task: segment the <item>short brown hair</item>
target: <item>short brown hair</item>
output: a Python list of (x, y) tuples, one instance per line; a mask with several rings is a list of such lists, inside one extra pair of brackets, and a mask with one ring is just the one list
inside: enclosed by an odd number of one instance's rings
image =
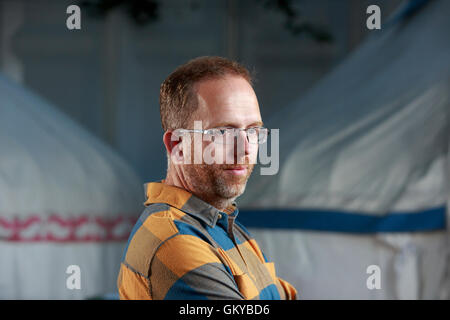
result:
[(198, 105), (193, 90), (194, 85), (203, 80), (221, 78), (227, 75), (235, 75), (240, 76), (248, 81), (252, 86), (252, 78), (249, 71), (242, 65), (234, 61), (222, 57), (212, 56), (205, 56), (193, 59), (175, 69), (165, 80), (161, 85), (160, 90), (160, 110), (162, 126), (164, 131), (182, 128), (186, 125), (190, 119), (190, 115), (194, 113)]

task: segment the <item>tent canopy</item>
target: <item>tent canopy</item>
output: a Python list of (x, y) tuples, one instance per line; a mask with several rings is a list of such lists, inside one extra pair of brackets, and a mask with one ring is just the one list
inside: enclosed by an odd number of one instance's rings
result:
[[(106, 293), (114, 290), (123, 247), (131, 229), (140, 213), (143, 199), (142, 185), (132, 169), (111, 149), (44, 100), (0, 74), (0, 253), (3, 257), (0, 261), (0, 299), (58, 299), (83, 298)], [(67, 269), (72, 264), (80, 267), (82, 277), (80, 290), (70, 290), (66, 287)]]

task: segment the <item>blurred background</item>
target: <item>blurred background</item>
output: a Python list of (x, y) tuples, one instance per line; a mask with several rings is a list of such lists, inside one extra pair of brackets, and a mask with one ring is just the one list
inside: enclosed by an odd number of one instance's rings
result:
[[(237, 60), (249, 68), (257, 78), (254, 86), (266, 127), (280, 129), (280, 169), (276, 176), (253, 175), (240, 202), (240, 217), (266, 252), (276, 263), (278, 275), (295, 285), (302, 299), (448, 299), (449, 284), (447, 205), (449, 197), (450, 24), (448, 20), (449, 1), (443, 0), (277, 0), (169, 0), (165, 1), (73, 0), (0, 0), (0, 299), (67, 299), (116, 298), (116, 281), (120, 260), (129, 232), (143, 208), (144, 194), (142, 184), (165, 178), (166, 162), (158, 104), (160, 83), (179, 65), (197, 56), (218, 55)], [(66, 25), (68, 6), (75, 4), (81, 8), (81, 30), (69, 30)], [(366, 7), (375, 4), (381, 9), (381, 30), (368, 30)], [(381, 288), (369, 289), (367, 268), (375, 264), (381, 269)], [(81, 289), (68, 289), (69, 265), (80, 266)]]

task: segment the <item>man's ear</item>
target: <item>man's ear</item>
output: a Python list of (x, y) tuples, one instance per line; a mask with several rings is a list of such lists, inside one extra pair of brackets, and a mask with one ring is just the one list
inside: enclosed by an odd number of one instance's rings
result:
[[(183, 159), (183, 155), (182, 142), (181, 137), (172, 131), (170, 130), (169, 130), (164, 133), (163, 137), (163, 141), (167, 151), (171, 159), (176, 161), (175, 162), (175, 163)], [(174, 157), (173, 156), (175, 156), (175, 160)]]

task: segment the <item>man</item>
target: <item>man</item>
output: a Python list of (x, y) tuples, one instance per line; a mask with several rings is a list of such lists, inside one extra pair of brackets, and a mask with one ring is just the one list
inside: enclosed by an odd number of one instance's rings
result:
[(163, 139), (168, 155), (168, 170), (165, 180), (146, 184), (146, 208), (133, 229), (124, 255), (118, 279), (120, 299), (296, 299), (297, 292), (294, 287), (276, 275), (274, 263), (268, 260), (250, 234), (236, 219), (238, 212), (235, 199), (244, 192), (246, 184), (257, 158), (258, 144), (266, 140), (268, 130), (263, 127), (257, 99), (252, 87), (250, 74), (247, 69), (235, 62), (219, 57), (199, 57), (177, 68), (163, 83), (160, 90), (160, 111), (164, 134)]

